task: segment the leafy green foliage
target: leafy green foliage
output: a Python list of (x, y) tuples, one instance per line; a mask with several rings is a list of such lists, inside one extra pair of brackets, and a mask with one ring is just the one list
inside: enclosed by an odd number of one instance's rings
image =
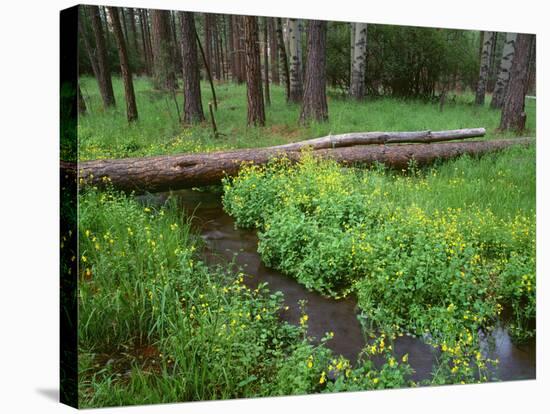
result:
[[(234, 179), (224, 181), (224, 207), (239, 225), (258, 227), (260, 241), (258, 250), (266, 264), (294, 277), (308, 288), (335, 297), (356, 293), (364, 325), (369, 332), (381, 331), (391, 336), (406, 332), (422, 337), (443, 353), (434, 380), (438, 382), (471, 382), (488, 378), (488, 366), (492, 362), (479, 353), (478, 330), (492, 330), (504, 306), (513, 308), (510, 329), (515, 339), (524, 339), (534, 335), (535, 285), (534, 153), (533, 149), (512, 149), (503, 154), (488, 156), (479, 161), (466, 157), (436, 169), (397, 174), (380, 168), (363, 171), (343, 168), (332, 162), (318, 160), (307, 154), (294, 167), (284, 160), (273, 161), (265, 168), (247, 167)], [(524, 158), (523, 168), (501, 170), (494, 167), (508, 164), (519, 156)], [(529, 174), (531, 185), (525, 185), (524, 174)], [(500, 201), (503, 192), (507, 192), (505, 204)], [(489, 186), (493, 191), (481, 192)], [(469, 181), (464, 178), (467, 170)]]

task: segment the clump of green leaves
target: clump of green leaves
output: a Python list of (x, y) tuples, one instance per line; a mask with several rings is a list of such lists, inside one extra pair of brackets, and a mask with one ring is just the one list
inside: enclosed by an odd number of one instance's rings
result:
[[(494, 214), (490, 202), (463, 206), (434, 205), (433, 199), (422, 205), (423, 197), (437, 192), (443, 200), (458, 190), (456, 185), (464, 174), (455, 167), (451, 176), (442, 181), (436, 170), (414, 170), (412, 174), (397, 174), (379, 168), (363, 171), (342, 168), (333, 162), (318, 160), (306, 153), (298, 164), (292, 166), (285, 160), (273, 161), (265, 167), (245, 167), (237, 178), (224, 182), (224, 208), (235, 218), (238, 225), (258, 228), (260, 242), (258, 249), (265, 263), (293, 277), (309, 288), (336, 298), (355, 292), (365, 326), (392, 336), (404, 332), (422, 336), (442, 353), (434, 382), (471, 382), (488, 378), (488, 367), (492, 362), (479, 353), (479, 330), (492, 330), (504, 306), (513, 312), (508, 325), (514, 339), (519, 340), (534, 336), (533, 320), (535, 307), (534, 212), (499, 211), (500, 217)], [(495, 179), (479, 174), (476, 185), (481, 188)], [(498, 171), (499, 180), (506, 184), (514, 183), (515, 178)], [(455, 163), (471, 168), (475, 163), (460, 160)], [(480, 164), (495, 163), (495, 158), (489, 158)], [(520, 189), (516, 187), (517, 197), (525, 197)], [(478, 171), (488, 171), (485, 164)], [(506, 185), (500, 191), (509, 191)]]

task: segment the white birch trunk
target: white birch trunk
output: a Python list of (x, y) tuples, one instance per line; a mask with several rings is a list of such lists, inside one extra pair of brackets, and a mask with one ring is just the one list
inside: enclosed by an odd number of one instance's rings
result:
[(293, 19), (289, 18), (287, 23), (289, 42), (289, 57), (290, 79), (290, 101), (295, 102), (301, 102), (303, 95), (302, 57), (301, 34), (301, 24), (299, 19)]
[(493, 36), (494, 32), (483, 32), (483, 43), (480, 64), (479, 80), (477, 85), (475, 101), (476, 105), (483, 105), (485, 100), (485, 95), (487, 84), (489, 72), (491, 52), (492, 48)]
[(503, 47), (502, 55), (500, 63), (499, 71), (491, 103), (491, 108), (502, 108), (506, 94), (506, 91), (508, 84), (515, 48), (515, 41), (518, 33), (507, 33), (505, 43)]
[(365, 80), (366, 60), (367, 56), (366, 52), (367, 42), (367, 23), (355, 23), (355, 36), (354, 34), (355, 41), (352, 59), (352, 72), (350, 92), (350, 96), (358, 100), (364, 99), (365, 93)]

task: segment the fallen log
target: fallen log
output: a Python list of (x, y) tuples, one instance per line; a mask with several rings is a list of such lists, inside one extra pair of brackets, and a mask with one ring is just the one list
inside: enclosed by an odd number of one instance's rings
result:
[[(94, 185), (101, 186), (108, 182), (118, 189), (139, 193), (164, 191), (208, 185), (219, 183), (223, 177), (236, 175), (243, 163), (260, 165), (268, 162), (270, 158), (284, 155), (293, 161), (299, 160), (303, 153), (301, 149), (269, 147), (208, 153), (201, 153), (90, 161), (83, 162), (78, 164), (79, 176), (84, 182)], [(477, 156), (490, 152), (498, 151), (514, 145), (529, 145), (535, 142), (533, 138), (515, 138), (511, 139), (484, 141), (452, 142), (432, 144), (394, 145), (366, 145), (319, 149), (311, 152), (316, 156), (334, 160), (345, 165), (357, 164), (370, 165), (376, 162), (384, 164), (392, 168), (406, 168), (410, 160), (414, 159), (419, 166), (427, 165), (437, 160), (446, 160), (465, 154)]]
[(486, 132), (485, 128), (473, 128), (469, 129), (465, 129), (438, 131), (432, 131), (428, 130), (424, 131), (400, 132), (364, 132), (333, 135), (271, 147), (274, 149), (295, 150), (310, 147), (314, 150), (361, 145), (408, 143), (432, 143), (484, 136)]

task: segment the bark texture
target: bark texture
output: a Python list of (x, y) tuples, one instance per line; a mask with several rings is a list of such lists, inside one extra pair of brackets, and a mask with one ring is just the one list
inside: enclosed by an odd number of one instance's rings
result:
[(97, 60), (97, 65), (99, 77), (98, 81), (103, 102), (105, 108), (115, 105), (115, 99), (112, 85), (110, 65), (107, 59), (106, 45), (103, 31), (103, 27), (100, 15), (100, 9), (96, 6), (87, 6), (90, 14), (95, 41), (95, 56)]
[(502, 108), (506, 94), (514, 53), (514, 47), (517, 34), (515, 33), (507, 33), (503, 47), (499, 70), (491, 102), (491, 108)]
[(262, 82), (259, 43), (258, 27), (257, 18), (254, 16), (243, 16), (244, 24), (245, 45), (246, 55), (246, 71), (248, 111), (247, 112), (247, 121), (248, 125), (265, 126), (265, 113), (262, 89)]
[(271, 70), (271, 81), (275, 84), (280, 84), (279, 68), (278, 49), (276, 27), (276, 18), (266, 18), (268, 26), (269, 49), (269, 53)]
[(516, 39), (514, 57), (510, 73), (509, 83), (502, 111), (500, 130), (511, 130), (522, 131), (525, 127), (526, 118), (525, 107), (525, 96), (527, 91), (530, 51), (534, 36), (529, 34), (523, 34), (519, 33)]
[(288, 19), (287, 23), (289, 42), (289, 56), (290, 88), (289, 101), (298, 103), (302, 101), (303, 95), (302, 57), (301, 35), (302, 29), (302, 22), (298, 19)]
[(141, 9), (139, 11), (141, 27), (142, 41), (144, 56), (146, 73), (148, 76), (152, 76), (153, 70), (153, 59), (151, 38), (150, 34), (147, 10)]
[(108, 7), (107, 10), (109, 14), (112, 25), (120, 63), (120, 68), (124, 86), (126, 105), (127, 118), (128, 122), (133, 122), (138, 119), (138, 115), (134, 91), (132, 75), (129, 64), (127, 49), (120, 22), (120, 18), (118, 12), (118, 8), (114, 7)]
[[(266, 164), (271, 158), (283, 155), (294, 161), (298, 161), (303, 153), (298, 150), (286, 150), (274, 148), (262, 148), (200, 154), (187, 154), (111, 160), (100, 160), (83, 162), (78, 165), (79, 176), (87, 183), (99, 186), (104, 185), (103, 177), (109, 177), (113, 186), (124, 191), (134, 191), (138, 193), (166, 191), (215, 184), (219, 182), (223, 177), (236, 175), (243, 164)], [(466, 154), (473, 156), (477, 156), (490, 152), (498, 151), (514, 145), (529, 145), (535, 142), (530, 138), (517, 138), (503, 140), (458, 142), (453, 142), (434, 144), (354, 146), (313, 151), (314, 155), (322, 158), (333, 159), (344, 165), (382, 163), (393, 168), (407, 168), (409, 162), (414, 159), (418, 165), (427, 165), (437, 160), (446, 160)], [(62, 168), (70, 170), (75, 168), (74, 164), (62, 163)]]
[(493, 36), (494, 32), (489, 32), (485, 31), (487, 32), (483, 32), (483, 39), (481, 55), (480, 61), (480, 65), (479, 78), (476, 90), (475, 105), (483, 105), (485, 101), (485, 95), (486, 91), (489, 72), (491, 55), (493, 40)]
[(243, 22), (244, 16), (235, 16), (235, 15), (231, 17), (233, 22), (232, 26), (233, 42), (234, 65), (233, 72), (234, 78), (239, 84), (244, 82), (245, 78), (245, 58), (244, 35), (243, 37), (244, 29)]
[(176, 88), (175, 67), (175, 60), (172, 46), (172, 42), (170, 16), (170, 12), (166, 10), (152, 10), (152, 24), (153, 58), (153, 78), (154, 84), (157, 89), (172, 90)]
[(300, 118), (300, 122), (305, 123), (311, 120), (315, 120), (321, 122), (328, 120), (328, 108), (326, 96), (326, 45), (327, 23), (326, 21), (311, 20), (308, 25), (308, 38), (305, 87), (302, 108)]
[(280, 61), (281, 59), (282, 78), (285, 86), (286, 98), (288, 102), (290, 99), (290, 81), (289, 66), (285, 44), (283, 35), (282, 24), (282, 19), (277, 17), (276, 22), (276, 29), (279, 51)]
[(264, 16), (263, 21), (263, 55), (264, 65), (263, 69), (264, 77), (264, 83), (265, 105), (268, 106), (271, 104), (270, 96), (269, 81), (269, 69), (268, 46), (269, 42), (268, 37), (268, 18)]
[(349, 93), (351, 97), (357, 100), (362, 100), (365, 96), (365, 76), (367, 53), (367, 23), (354, 23), (354, 35), (352, 38), (354, 42), (352, 52), (352, 64), (350, 89)]
[(198, 61), (196, 38), (196, 32), (194, 16), (193, 12), (180, 12), (180, 19), (182, 35), (183, 80), (184, 102), (184, 117), (183, 122), (189, 124), (201, 122), (205, 119), (203, 111), (200, 86), (200, 73)]

